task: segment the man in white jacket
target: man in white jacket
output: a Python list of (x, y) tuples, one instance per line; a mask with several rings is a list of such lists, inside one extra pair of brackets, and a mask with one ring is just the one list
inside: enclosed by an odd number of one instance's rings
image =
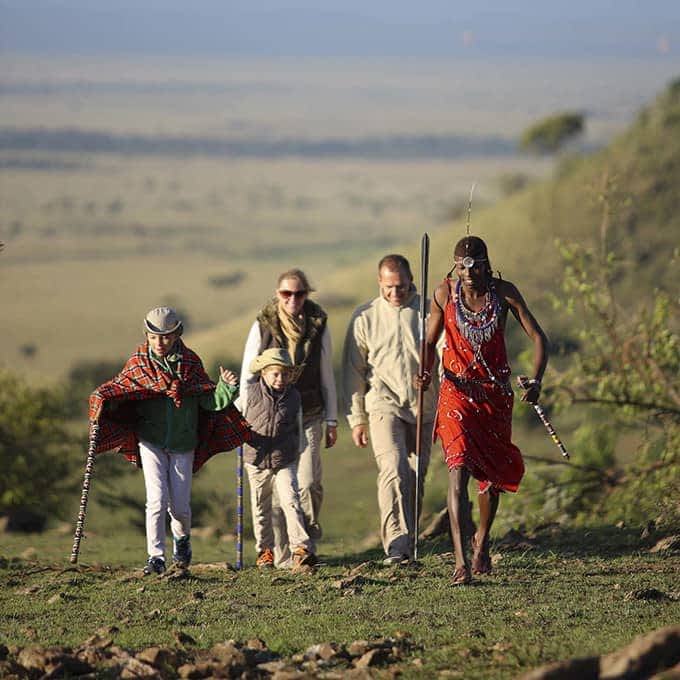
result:
[[(381, 259), (378, 268), (379, 297), (357, 308), (350, 321), (343, 351), (342, 396), (354, 443), (357, 447), (366, 448), (370, 438), (378, 470), (377, 484), (382, 542), (386, 557), (383, 564), (397, 564), (412, 557), (414, 532), (415, 464), (417, 392), (412, 377), (418, 373), (421, 322), (419, 317), (420, 297), (415, 288), (409, 263), (402, 255), (391, 254)], [(431, 438), (438, 388), (437, 371), (433, 369), (433, 383), (425, 393), (420, 468), (420, 496), (422, 500), (423, 482), (429, 462)]]

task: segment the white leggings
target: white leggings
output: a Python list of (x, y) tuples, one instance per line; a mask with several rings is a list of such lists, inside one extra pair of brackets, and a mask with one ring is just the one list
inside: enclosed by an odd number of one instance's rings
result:
[(146, 491), (146, 526), (147, 548), (149, 557), (164, 557), (166, 528), (165, 512), (169, 513), (171, 521), (171, 529), (174, 539), (190, 535), (191, 525), (191, 507), (190, 503), (194, 452), (178, 452), (170, 451), (141, 440), (139, 446)]

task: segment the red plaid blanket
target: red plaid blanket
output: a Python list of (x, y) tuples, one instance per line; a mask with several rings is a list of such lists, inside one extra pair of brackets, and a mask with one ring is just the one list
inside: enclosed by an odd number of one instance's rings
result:
[[(178, 352), (181, 356), (178, 366), (179, 377), (174, 378), (149, 358), (148, 343), (140, 345), (126, 363), (120, 373), (111, 380), (101, 385), (91, 394), (89, 402), (89, 422), (98, 424), (98, 433), (95, 453), (110, 451), (124, 454), (133, 464), (140, 465), (138, 443), (134, 430), (136, 416), (133, 401), (168, 396), (179, 407), (184, 397), (198, 395), (215, 389), (215, 385), (205, 371), (198, 355), (184, 345), (180, 339)], [(219, 412), (209, 412), (199, 408), (198, 443), (195, 453), (193, 471), (197, 471), (209, 458), (217, 453), (233, 449), (251, 438), (250, 426), (235, 407), (231, 406)], [(107, 406), (115, 402), (118, 408), (112, 409)]]

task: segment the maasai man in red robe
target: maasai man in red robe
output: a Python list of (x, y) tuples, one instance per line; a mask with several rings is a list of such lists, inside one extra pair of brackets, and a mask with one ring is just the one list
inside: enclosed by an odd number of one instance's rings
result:
[[(465, 556), (465, 545), (469, 539), (473, 550), (472, 573), (479, 574), (490, 573), (489, 534), (498, 506), (500, 492), (517, 490), (524, 471), (521, 453), (511, 440), (511, 425), (513, 400), (504, 334), (509, 309), (533, 343), (533, 375), (521, 399), (533, 404), (538, 400), (542, 378), (547, 362), (547, 338), (514, 284), (492, 276), (486, 244), (479, 237), (467, 236), (458, 242), (454, 251), (454, 268), (458, 278), (447, 277), (434, 291), (426, 335), (426, 367), (431, 366), (435, 355), (435, 345), (444, 329), (446, 342), (442, 357), (443, 376), (433, 436), (440, 439), (449, 472), (448, 508), (456, 565), (452, 581), (455, 586), (471, 582), (470, 567)], [(475, 533), (472, 522), (467, 487), (470, 474), (479, 482), (480, 527)], [(427, 387), (430, 372), (425, 370), (423, 384)]]

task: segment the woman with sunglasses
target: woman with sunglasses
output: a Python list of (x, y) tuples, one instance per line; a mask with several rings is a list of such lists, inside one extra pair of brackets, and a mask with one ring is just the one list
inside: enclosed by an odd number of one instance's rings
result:
[[(249, 372), (250, 361), (267, 349), (277, 347), (287, 349), (295, 365), (303, 367), (295, 386), (301, 394), (306, 447), (301, 453), (298, 463), (298, 477), (300, 500), (305, 517), (306, 528), (312, 543), (311, 551), (316, 553), (316, 543), (322, 536), (319, 515), (323, 498), (322, 469), (320, 452), (322, 437), (326, 448), (331, 448), (337, 440), (337, 398), (332, 363), (332, 347), (326, 312), (308, 297), (313, 290), (304, 272), (298, 269), (289, 269), (278, 277), (275, 295), (260, 311), (250, 330), (244, 351), (241, 375), (241, 404), (246, 403), (249, 384), (258, 379)], [(282, 511), (274, 498), (273, 514), (275, 535), (274, 559), (276, 567), (287, 567), (290, 563), (289, 543)]]

